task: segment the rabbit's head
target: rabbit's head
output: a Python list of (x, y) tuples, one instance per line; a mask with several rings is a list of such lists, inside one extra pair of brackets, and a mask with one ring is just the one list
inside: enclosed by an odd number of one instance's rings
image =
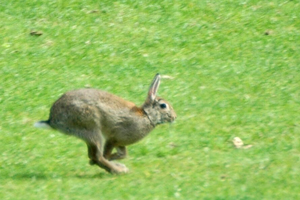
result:
[(168, 122), (172, 122), (176, 119), (176, 114), (172, 106), (165, 100), (157, 96), (157, 91), (159, 87), (160, 82), (160, 78), (161, 78), (159, 74), (156, 74), (149, 89), (147, 98), (143, 106), (142, 107), (144, 111), (148, 117), (150, 121), (153, 126), (164, 123)]

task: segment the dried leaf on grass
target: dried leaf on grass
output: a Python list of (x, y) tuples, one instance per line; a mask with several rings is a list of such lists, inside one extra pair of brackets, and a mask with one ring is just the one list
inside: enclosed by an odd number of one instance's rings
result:
[(248, 145), (244, 146), (244, 144), (242, 140), (238, 137), (236, 137), (233, 139), (233, 143), (236, 148), (241, 149), (248, 149), (252, 147), (254, 145)]
[(31, 30), (30, 35), (35, 36), (41, 36), (43, 33), (40, 31), (32, 31)]
[(161, 78), (166, 79), (174, 79), (174, 77), (167, 75), (162, 75)]

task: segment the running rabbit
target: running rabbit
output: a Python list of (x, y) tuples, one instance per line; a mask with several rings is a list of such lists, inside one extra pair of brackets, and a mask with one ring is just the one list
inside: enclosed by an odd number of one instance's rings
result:
[[(39, 128), (51, 128), (56, 129), (68, 135), (73, 135), (85, 141), (88, 148), (88, 155), (90, 160), (90, 164), (95, 164), (111, 173), (126, 173), (128, 170), (125, 165), (109, 161), (116, 160), (125, 158), (127, 154), (126, 146), (137, 142), (143, 138), (159, 124), (167, 122), (174, 122), (176, 115), (171, 105), (166, 101), (161, 98), (156, 96), (157, 91), (160, 84), (160, 75), (156, 74), (149, 89), (147, 98), (142, 106), (138, 107), (133, 103), (125, 100), (119, 97), (101, 90), (91, 89), (81, 89), (67, 92), (54, 103), (50, 111), (49, 120), (36, 122), (35, 126)], [(111, 153), (115, 147), (116, 153)]]

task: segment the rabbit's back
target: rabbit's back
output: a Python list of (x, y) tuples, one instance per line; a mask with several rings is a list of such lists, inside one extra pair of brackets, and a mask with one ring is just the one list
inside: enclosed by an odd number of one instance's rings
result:
[(97, 104), (101, 101), (101, 97), (106, 95), (104, 92), (98, 90), (84, 89), (78, 90), (70, 91), (61, 96), (51, 107), (49, 120), (52, 127), (60, 130), (62, 128), (69, 127), (73, 127), (85, 129), (91, 129), (99, 126), (100, 121), (99, 120), (100, 115)]

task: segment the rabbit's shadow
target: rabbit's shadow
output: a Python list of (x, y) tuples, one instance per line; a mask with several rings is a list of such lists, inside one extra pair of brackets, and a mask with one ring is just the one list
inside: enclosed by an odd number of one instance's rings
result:
[(50, 179), (50, 178), (49, 174), (42, 173), (38, 173), (36, 172), (34, 173), (18, 173), (11, 176), (10, 177), (16, 180), (45, 180)]
[(89, 179), (99, 179), (107, 177), (107, 176), (111, 174), (104, 173), (106, 172), (101, 173), (89, 174), (82, 173), (78, 174), (79, 173), (58, 174), (52, 173), (34, 172), (30, 172), (26, 173), (20, 173), (12, 175), (11, 178), (15, 179), (16, 180), (50, 180), (66, 178), (70, 178)]

